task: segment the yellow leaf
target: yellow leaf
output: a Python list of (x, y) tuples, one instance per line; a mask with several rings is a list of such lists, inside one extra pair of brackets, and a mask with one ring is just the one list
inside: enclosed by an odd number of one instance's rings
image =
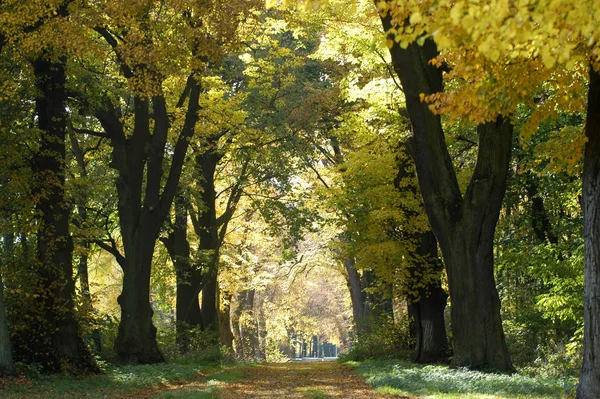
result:
[(414, 25), (422, 21), (423, 18), (422, 17), (421, 13), (417, 11), (410, 16), (410, 24), (413, 25)]
[(450, 15), (452, 22), (455, 26), (459, 24), (463, 14), (462, 5), (462, 3), (458, 3), (453, 6), (451, 10)]

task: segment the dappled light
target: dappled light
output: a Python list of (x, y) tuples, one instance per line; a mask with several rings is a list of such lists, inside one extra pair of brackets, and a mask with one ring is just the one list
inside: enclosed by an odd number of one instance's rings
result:
[(600, 399), (600, 33), (599, 0), (121, 0), (0, 0), (0, 398), (233, 398)]

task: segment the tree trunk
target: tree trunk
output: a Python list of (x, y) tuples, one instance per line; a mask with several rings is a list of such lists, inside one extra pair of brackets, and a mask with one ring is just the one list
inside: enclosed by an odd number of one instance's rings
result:
[(480, 368), (488, 367), (501, 371), (512, 371), (512, 366), (506, 345), (500, 314), (500, 301), (495, 284), (493, 250), (494, 234), (506, 186), (506, 178), (511, 147), (512, 125), (501, 118), (496, 122), (478, 126), (479, 148), (477, 165), (460, 210), (460, 217), (451, 214), (452, 223), (445, 223), (444, 229), (439, 229), (440, 244), (446, 265), (452, 302), (452, 321), (454, 350), (453, 365)]
[[(89, 283), (89, 276), (88, 265), (90, 246), (90, 241), (84, 239), (78, 244), (83, 248), (83, 252), (79, 257), (77, 272), (81, 289), (82, 303), (83, 312), (87, 316), (94, 314), (93, 303)], [(75, 195), (77, 206), (77, 217), (79, 225), (83, 227), (87, 226), (88, 219), (87, 208), (89, 201), (87, 193), (79, 186)], [(78, 165), (82, 177), (86, 178), (88, 175), (83, 151), (76, 137), (71, 133), (69, 134), (72, 152)], [(102, 349), (100, 330), (96, 327), (90, 334), (93, 343), (97, 353), (101, 353)]]
[(541, 243), (549, 242), (550, 244), (554, 244), (558, 243), (558, 237), (553, 233), (547, 211), (545, 207), (543, 198), (539, 194), (537, 184), (534, 177), (530, 176), (527, 186), (527, 193), (531, 203), (531, 217), (532, 227), (536, 236)]
[(243, 304), (243, 311), (246, 315), (243, 322), (240, 325), (241, 337), (244, 348), (245, 359), (255, 359), (259, 349), (259, 344), (258, 333), (253, 310), (255, 297), (255, 289), (244, 291)]
[(69, 232), (69, 218), (70, 212), (65, 197), (65, 168), (67, 117), (65, 84), (66, 80), (65, 67), (66, 60), (51, 61), (43, 55), (33, 62), (37, 88), (39, 93), (36, 99), (36, 111), (38, 119), (38, 127), (42, 131), (40, 147), (34, 158), (34, 191), (38, 197), (36, 208), (39, 214), (37, 252), (39, 282), (40, 304), (43, 308), (42, 334), (46, 337), (40, 337), (39, 342), (47, 340), (51, 348), (51, 352), (42, 355), (41, 363), (50, 371), (57, 371), (73, 373), (99, 371), (79, 333), (79, 329), (74, 314), (74, 285), (72, 258), (73, 242)]
[(218, 332), (219, 327), (218, 318), (218, 312), (219, 314), (217, 299), (217, 294), (218, 284), (216, 272), (215, 270), (211, 275), (207, 277), (206, 282), (202, 289), (202, 304), (201, 308), (202, 310), (203, 328), (210, 331)]
[[(412, 264), (409, 267), (408, 295), (406, 295), (408, 307), (408, 315), (413, 318), (412, 323), (412, 330), (415, 341), (415, 351), (413, 361), (421, 363), (432, 363), (447, 360), (449, 352), (445, 326), (444, 313), (448, 296), (442, 287), (441, 278), (443, 265), (438, 256), (438, 242), (430, 228), (421, 233), (403, 233), (403, 239), (415, 244)], [(398, 157), (398, 171), (394, 184), (397, 190), (409, 190), (422, 204), (422, 198), (414, 181), (414, 160), (410, 143), (404, 143), (403, 155)], [(414, 218), (422, 214), (424, 210), (421, 206), (419, 210), (411, 209), (403, 209), (407, 217)]]
[[(219, 313), (219, 323), (220, 343), (228, 348), (233, 349), (233, 340), (234, 338), (232, 330), (230, 317), (231, 309), (231, 302), (233, 296), (229, 295), (220, 308)], [(219, 302), (219, 294), (217, 299)]]
[(218, 331), (218, 306), (217, 299), (219, 254), (220, 244), (216, 211), (215, 171), (219, 160), (219, 156), (214, 148), (196, 156), (196, 169), (199, 175), (198, 182), (202, 203), (197, 207), (204, 210), (199, 213), (197, 223), (195, 223), (195, 231), (199, 238), (199, 254), (201, 267), (204, 272), (204, 280), (202, 288), (202, 308), (203, 328), (213, 331)]
[(232, 298), (231, 309), (231, 324), (233, 339), (233, 348), (235, 352), (238, 359), (244, 359), (245, 357), (241, 324), (240, 320), (242, 315), (243, 309), (243, 301), (245, 297), (245, 290)]
[(355, 331), (358, 336), (368, 332), (369, 328), (369, 323), (368, 319), (370, 315), (370, 309), (367, 304), (367, 295), (364, 290), (363, 281), (355, 265), (355, 258), (346, 258), (344, 261), (344, 265), (347, 273), (346, 276), (347, 283), (351, 298), (354, 322)]
[[(432, 230), (439, 241), (448, 274), (452, 307), (452, 321), (454, 350), (453, 365), (457, 367), (488, 368), (509, 372), (513, 369), (506, 345), (500, 315), (500, 304), (493, 273), (493, 237), (505, 190), (512, 139), (512, 125), (502, 117), (478, 126), (479, 142), (479, 152), (475, 170), (463, 200), (446, 144), (440, 117), (432, 113), (427, 104), (420, 100), (421, 94), (429, 95), (443, 90), (442, 71), (428, 62), (438, 54), (434, 41), (425, 40), (423, 47), (414, 42), (404, 50), (396, 42), (390, 50), (394, 69), (402, 84), (413, 132), (414, 157), (420, 187)], [(385, 30), (393, 28), (390, 13), (381, 19)]]
[[(125, 126), (119, 116), (121, 112), (106, 98), (101, 108), (96, 110), (96, 115), (110, 139), (113, 148), (111, 166), (120, 173), (116, 182), (118, 197), (118, 210), (124, 254), (121, 254), (114, 241), (110, 245), (97, 241), (101, 247), (114, 255), (123, 270), (123, 289), (118, 301), (121, 307), (121, 318), (115, 348), (120, 361), (126, 364), (164, 362), (156, 341), (156, 329), (152, 323), (153, 312), (150, 303), (150, 281), (153, 252), (162, 227), (168, 215), (176, 193), (189, 142), (194, 133), (199, 103), (200, 88), (195, 79), (190, 75), (180, 103), (189, 98), (185, 119), (174, 148), (170, 157), (171, 163), (165, 180), (164, 174), (164, 160), (168, 145), (167, 139), (170, 128), (165, 98), (159, 95), (149, 98), (138, 96), (134, 97), (134, 114), (133, 133), (125, 135)], [(121, 67), (128, 79), (135, 77), (134, 71), (124, 63)], [(107, 38), (108, 43), (115, 46), (116, 40), (105, 30), (99, 28), (100, 33)], [(151, 76), (151, 71), (145, 71)]]
[(584, 235), (585, 257), (584, 286), (584, 343), (583, 364), (576, 399), (596, 399), (600, 397), (600, 298), (598, 294), (600, 290), (600, 74), (590, 67), (590, 76), (586, 127), (585, 131), (588, 140), (585, 147), (583, 181), (583, 196), (582, 200), (584, 220)]
[(192, 263), (190, 256), (190, 246), (187, 237), (187, 224), (188, 220), (187, 201), (183, 193), (178, 193), (174, 199), (175, 221), (172, 225), (172, 230), (167, 238), (162, 240), (172, 260), (176, 274), (176, 283), (177, 287), (176, 298), (176, 341), (180, 352), (185, 353), (190, 349), (189, 330), (196, 327), (202, 327), (202, 316), (198, 298), (202, 279), (202, 271)]
[[(426, 287), (420, 288), (416, 300), (408, 301), (409, 316), (413, 317), (415, 344), (414, 361), (420, 363), (433, 363), (448, 359), (448, 345), (445, 328), (444, 313), (448, 296), (442, 288), (440, 277), (430, 281)], [(430, 269), (429, 272), (440, 273), (442, 266), (437, 254), (437, 241), (432, 232), (422, 233), (417, 250), (417, 254), (420, 259), (414, 267), (422, 274), (424, 270)]]
[(132, 253), (126, 254), (126, 259), (123, 266), (123, 288), (121, 294), (118, 298), (118, 302), (121, 308), (121, 317), (115, 347), (120, 362), (126, 364), (147, 364), (163, 362), (164, 358), (159, 350), (156, 338), (156, 328), (152, 322), (153, 311), (149, 301), (150, 295), (150, 278), (152, 259), (156, 240), (158, 233), (148, 228), (142, 220), (136, 232), (134, 240), (131, 244)]
[(10, 336), (5, 304), (4, 299), (4, 287), (1, 273), (0, 276), (0, 377), (9, 375), (13, 375), (16, 371), (12, 356), (12, 352), (10, 340)]

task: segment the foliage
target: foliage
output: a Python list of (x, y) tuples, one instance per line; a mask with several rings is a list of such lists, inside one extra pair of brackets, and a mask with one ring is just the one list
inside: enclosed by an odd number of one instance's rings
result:
[(160, 326), (157, 333), (157, 340), (160, 346), (162, 352), (168, 361), (174, 361), (180, 363), (206, 363), (217, 364), (222, 361), (231, 360), (231, 356), (228, 349), (220, 346), (217, 333), (197, 327), (192, 328), (185, 331), (185, 336), (189, 341), (190, 350), (183, 355), (181, 354), (176, 341), (176, 334), (175, 327), (172, 323), (172, 325)]
[(389, 319), (382, 323), (380, 318), (374, 318), (365, 320), (371, 327), (371, 331), (355, 336), (348, 352), (339, 357), (341, 361), (363, 361), (369, 359), (383, 358), (410, 359), (414, 348), (414, 341), (410, 327), (410, 320), (407, 316), (397, 321)]

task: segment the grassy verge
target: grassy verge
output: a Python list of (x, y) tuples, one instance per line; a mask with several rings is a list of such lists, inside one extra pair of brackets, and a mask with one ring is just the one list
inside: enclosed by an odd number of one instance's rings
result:
[(451, 369), (445, 366), (429, 365), (418, 365), (395, 360), (375, 360), (363, 362), (350, 362), (357, 372), (363, 376), (367, 382), (379, 391), (394, 395), (438, 399), (562, 399), (575, 398), (576, 380), (571, 377), (556, 379), (547, 379), (516, 374), (509, 375), (486, 373), (461, 369)]
[[(62, 376), (40, 376), (32, 378), (25, 378), (0, 380), (0, 397), (8, 399), (18, 399), (91, 398), (134, 398), (138, 397), (179, 398), (191, 397), (198, 398), (216, 398), (217, 392), (224, 384), (244, 377), (244, 373), (236, 367), (225, 368), (215, 364), (170, 363), (166, 364), (131, 366), (107, 366), (103, 374), (82, 378)], [(188, 394), (195, 392), (194, 396), (186, 395), (186, 390)]]

